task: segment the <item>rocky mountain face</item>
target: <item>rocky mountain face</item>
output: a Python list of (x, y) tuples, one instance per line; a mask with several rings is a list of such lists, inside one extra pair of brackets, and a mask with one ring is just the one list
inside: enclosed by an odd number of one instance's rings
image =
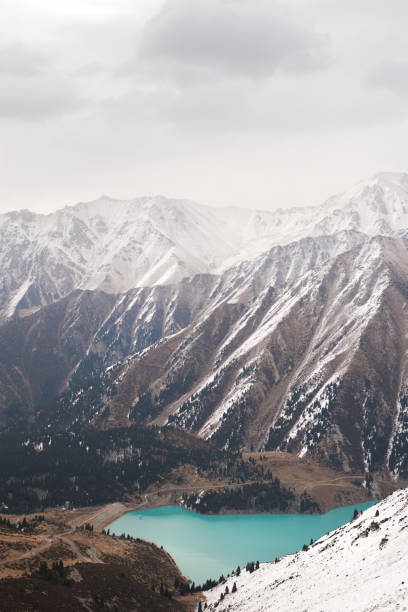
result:
[[(26, 258), (15, 256), (22, 270), (30, 268), (31, 287), (41, 287), (37, 301), (24, 295), (19, 302), (3, 291), (4, 309), (16, 308), (14, 317), (0, 326), (0, 419), (8, 425), (20, 415), (34, 419), (45, 413), (63, 423), (90, 422), (102, 428), (139, 422), (182, 427), (225, 447), (288, 450), (302, 456), (310, 452), (336, 467), (365, 474), (367, 481), (408, 476), (408, 374), (407, 370), (408, 220), (408, 175), (379, 175), (317, 208), (269, 212), (213, 209), (157, 198), (118, 203), (117, 209), (106, 200), (70, 208), (44, 218), (21, 212), (3, 216), (0, 234), (4, 236), (14, 214), (15, 236), (21, 231), (20, 215), (26, 216)], [(71, 273), (55, 274), (56, 280), (69, 279), (64, 287), (47, 291), (38, 271), (56, 288), (52, 266), (34, 258), (43, 242), (48, 253), (58, 254)], [(9, 243), (2, 238), (0, 257), (10, 262)], [(55, 246), (63, 234), (66, 238), (63, 257)], [(129, 251), (133, 233), (139, 246)], [(70, 287), (79, 289), (56, 301)], [(2, 269), (4, 277), (11, 272), (6, 264)], [(74, 228), (82, 227), (80, 240)], [(59, 218), (60, 233), (53, 229)]]
[[(288, 450), (303, 455), (311, 451), (340, 469), (359, 471), (369, 476), (385, 469), (396, 475), (406, 475), (406, 349), (407, 319), (405, 315), (407, 290), (408, 256), (406, 239), (378, 237), (361, 242), (361, 235), (347, 234), (350, 248), (333, 257), (329, 254), (347, 243), (346, 236), (312, 239), (273, 249), (259, 260), (227, 272), (220, 277), (202, 276), (164, 290), (135, 291), (122, 297), (93, 339), (93, 343), (72, 379), (68, 404), (82, 405), (83, 412), (92, 404), (102, 426), (142, 420), (162, 425), (172, 424), (195, 431), (201, 436), (227, 447)], [(91, 383), (83, 384), (85, 374), (92, 371)], [(297, 260), (299, 273), (292, 276), (293, 264)]]
[[(408, 542), (408, 490), (400, 490), (345, 525), (327, 534), (301, 552), (286, 556), (274, 563), (261, 563), (259, 569), (251, 573), (244, 569), (207, 593), (207, 608), (210, 612), (222, 609), (231, 612), (266, 612), (270, 610), (301, 612), (305, 610), (320, 610), (330, 612), (345, 610), (352, 612), (385, 611), (398, 610), (408, 596), (405, 566), (405, 553)], [(227, 586), (228, 594), (224, 595)]]
[(100, 292), (83, 292), (77, 291), (30, 316), (9, 321), (0, 327), (0, 400), (1, 404), (0, 423), (9, 425), (34, 416), (34, 409), (40, 411), (60, 394), (65, 387), (79, 361), (84, 358), (94, 335), (111, 309), (114, 297)]

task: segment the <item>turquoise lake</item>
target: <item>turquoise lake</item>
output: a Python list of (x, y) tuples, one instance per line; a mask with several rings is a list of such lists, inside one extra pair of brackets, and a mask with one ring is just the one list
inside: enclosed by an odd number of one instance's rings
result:
[(303, 545), (348, 522), (352, 517), (354, 509), (365, 510), (377, 502), (372, 501), (360, 504), (338, 508), (322, 515), (278, 514), (244, 514), (210, 515), (198, 514), (177, 506), (165, 506), (152, 509), (129, 512), (109, 526), (110, 530), (117, 535), (124, 533), (150, 541), (165, 548), (172, 556), (183, 573), (196, 583), (202, 583), (208, 578), (217, 578), (222, 574), (226, 575), (239, 566), (243, 566), (249, 561), (271, 561), (280, 556), (298, 551)]

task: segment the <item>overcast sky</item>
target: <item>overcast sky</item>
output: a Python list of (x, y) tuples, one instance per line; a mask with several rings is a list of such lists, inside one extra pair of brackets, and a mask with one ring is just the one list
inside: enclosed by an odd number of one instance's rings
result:
[(23, 207), (44, 212), (106, 194), (121, 198), (160, 193), (173, 197), (187, 197), (206, 204), (269, 208), (317, 203), (378, 171), (408, 171), (408, 2), (402, 0), (107, 0), (0, 0), (1, 15), (0, 28), (0, 211)]

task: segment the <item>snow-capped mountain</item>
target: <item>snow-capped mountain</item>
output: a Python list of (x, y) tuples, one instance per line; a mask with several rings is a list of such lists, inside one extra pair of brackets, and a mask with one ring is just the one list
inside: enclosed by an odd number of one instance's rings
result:
[(345, 193), (332, 197), (321, 208), (327, 210), (327, 215), (316, 224), (315, 231), (325, 233), (332, 233), (341, 229), (355, 229), (373, 236), (378, 234), (390, 235), (408, 227), (408, 174), (396, 173), (379, 173), (367, 181), (363, 181)]
[[(408, 582), (406, 576), (406, 552), (408, 548), (408, 492), (405, 488), (396, 492), (346, 525), (324, 536), (303, 551), (281, 558), (277, 563), (261, 563), (259, 569), (251, 573), (243, 569), (240, 575), (228, 578), (226, 582), (206, 593), (209, 612), (268, 612), (272, 610), (284, 612), (303, 612), (307, 610), (318, 612), (337, 612), (341, 610), (352, 612), (392, 611), (402, 609), (408, 598)], [(227, 588), (229, 593), (220, 601), (220, 596)]]
[(0, 256), (3, 289), (2, 294), (3, 313), (11, 316), (16, 309), (25, 309), (50, 303), (76, 289), (99, 289), (112, 293), (119, 293), (138, 286), (148, 286), (178, 281), (185, 276), (213, 269), (234, 251), (225, 239), (221, 228), (214, 222), (208, 209), (191, 203), (170, 200), (160, 197), (139, 199), (127, 202), (104, 197), (94, 202), (70, 207), (49, 215), (35, 215), (26, 211), (9, 213), (0, 217)]
[[(79, 419), (105, 427), (141, 422), (186, 428), (225, 447), (288, 450), (303, 455), (310, 452), (339, 469), (363, 474), (381, 490), (381, 481), (408, 476), (408, 334), (406, 308), (408, 289), (408, 227), (405, 218), (408, 202), (407, 175), (379, 175), (319, 207), (270, 213), (206, 208), (184, 202), (172, 202), (158, 198), (119, 203), (117, 208), (107, 201), (73, 207), (45, 217), (15, 212), (15, 244), (22, 248), (12, 267), (2, 249), (4, 277), (16, 268), (29, 289), (23, 296), (21, 286), (7, 304), (9, 309), (18, 306), (19, 315), (0, 326), (0, 420), (4, 423), (40, 414), (51, 405), (51, 416), (71, 423)], [(140, 244), (126, 262), (123, 258), (135, 232)], [(21, 215), (25, 216), (26, 253), (21, 246)], [(47, 258), (51, 252), (60, 262), (53, 267)], [(49, 301), (50, 305), (24, 312), (34, 305)], [(167, 275), (175, 281), (169, 284), (156, 283)], [(10, 232), (13, 214), (9, 214), (4, 223)], [(231, 259), (241, 259), (250, 251), (251, 257), (231, 265)], [(146, 280), (146, 286), (138, 287), (137, 278)], [(280, 243), (265, 250), (266, 243)]]
[[(105, 423), (126, 425), (133, 420), (145, 420), (162, 425), (175, 424), (229, 447), (290, 450), (303, 455), (311, 451), (342, 470), (365, 473), (368, 479), (390, 473), (394, 476), (407, 476), (407, 341), (406, 296), (408, 284), (408, 244), (405, 239), (378, 237), (367, 239), (355, 232), (345, 232), (332, 236), (311, 238), (272, 249), (267, 254), (229, 270), (220, 276), (200, 275), (176, 285), (133, 290), (115, 300), (112, 309), (95, 334), (71, 381), (73, 395), (69, 400), (90, 416), (89, 405), (104, 416)], [(92, 394), (87, 393), (84, 378), (93, 369)], [(109, 385), (116, 390), (112, 396), (106, 393), (106, 371), (110, 366)]]
[(281, 449), (304, 454), (313, 453), (345, 471), (365, 474), (368, 480), (408, 475), (407, 448), (407, 321), (405, 313), (408, 278), (408, 243), (404, 238), (366, 237), (356, 232), (342, 232), (333, 236), (309, 238), (274, 249), (252, 261), (241, 264), (219, 275), (199, 275), (176, 284), (135, 289), (119, 296), (93, 291), (79, 291), (24, 318), (16, 318), (0, 327), (0, 389), (3, 400), (3, 420), (10, 407), (21, 406), (22, 414), (43, 410), (47, 400), (67, 390), (61, 401), (73, 422), (76, 418), (90, 420), (104, 427), (144, 421), (165, 425), (174, 424), (197, 432), (200, 436), (234, 448)]
[(320, 206), (273, 211), (231, 208), (213, 208), (182, 200), (170, 200), (160, 196), (121, 201), (103, 197), (93, 202), (77, 204), (48, 215), (38, 215), (25, 210), (0, 215), (0, 254), (1, 276), (0, 313), (2, 317), (12, 316), (17, 309), (23, 311), (50, 303), (76, 289), (98, 289), (112, 293), (120, 293), (136, 287), (173, 283), (198, 273), (218, 273), (245, 260), (253, 259), (273, 246), (281, 245), (310, 236), (329, 235), (345, 230), (354, 230), (370, 235), (391, 235), (408, 226), (408, 175), (395, 173), (378, 175)]

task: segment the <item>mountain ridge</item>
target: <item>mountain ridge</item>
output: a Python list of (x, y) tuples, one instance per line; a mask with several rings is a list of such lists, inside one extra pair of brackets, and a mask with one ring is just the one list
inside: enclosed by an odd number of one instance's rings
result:
[[(104, 196), (92, 202), (76, 204), (46, 215), (40, 215), (24, 210), (0, 214), (0, 254), (2, 294), (0, 313), (3, 319), (21, 310), (26, 311), (50, 303), (76, 289), (98, 289), (112, 293), (120, 293), (136, 287), (172, 283), (202, 273), (219, 273), (246, 260), (252, 260), (274, 246), (287, 244), (305, 237), (334, 234), (344, 230), (354, 230), (370, 235), (379, 234), (392, 235), (408, 226), (408, 175), (383, 173), (338, 196), (334, 196), (321, 206), (275, 210), (271, 211), (233, 208), (213, 208), (185, 200), (173, 200), (160, 196), (118, 200)], [(375, 220), (367, 224), (369, 215)]]

